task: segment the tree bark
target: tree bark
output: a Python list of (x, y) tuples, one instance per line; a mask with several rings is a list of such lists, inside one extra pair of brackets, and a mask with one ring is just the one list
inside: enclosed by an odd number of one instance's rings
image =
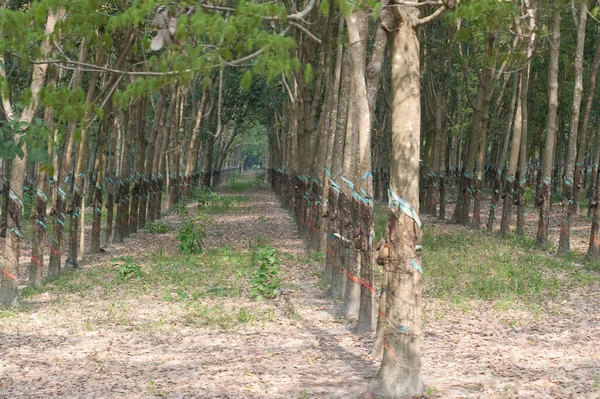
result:
[[(11, 179), (10, 183), (4, 256), (0, 279), (0, 301), (7, 305), (17, 304), (18, 296), (19, 263), (21, 232), (21, 220), (23, 189), (27, 151), (27, 147), (21, 147), (24, 153), (23, 157), (16, 156), (11, 163)], [(2, 103), (6, 119), (10, 122), (17, 120), (24, 124), (14, 134), (14, 142), (18, 144), (26, 129), (33, 119), (39, 103), (39, 93), (44, 84), (48, 65), (44, 64), (33, 65), (32, 77), (30, 86), (31, 94), (31, 99), (29, 104), (22, 112), (20, 116), (14, 115), (9, 99), (2, 94)], [(50, 11), (47, 18), (45, 32), (46, 37), (41, 44), (40, 51), (43, 57), (49, 56), (53, 47), (53, 42), (49, 39), (62, 12)], [(4, 66), (0, 68), (2, 79), (6, 79)]]
[(390, 164), (390, 204), (388, 210), (387, 240), (389, 247), (389, 257), (386, 271), (386, 309), (380, 309), (378, 327), (383, 328), (382, 338), (383, 358), (380, 369), (367, 389), (377, 395), (398, 397), (418, 395), (424, 390), (421, 375), (421, 322), (422, 318), (421, 225), (418, 215), (419, 197), (419, 165), (420, 143), (420, 46), (417, 28), (419, 13), (416, 7), (398, 7), (393, 10), (402, 21), (389, 33), (392, 46), (392, 158)]
[[(573, 203), (573, 212), (575, 216), (579, 213), (580, 201), (580, 193), (582, 186), (586, 186), (583, 175), (583, 164), (588, 151), (587, 143), (588, 139), (587, 131), (588, 129), (592, 105), (594, 97), (598, 68), (600, 64), (600, 31), (597, 38), (595, 55), (593, 60), (586, 102), (581, 130), (579, 134), (579, 144), (577, 154), (577, 159), (575, 165), (574, 180)], [(592, 187), (594, 185), (596, 180), (595, 175), (593, 175), (591, 183)]]
[(546, 248), (548, 244), (548, 239), (549, 215), (551, 199), (551, 189), (553, 157), (556, 143), (557, 125), (558, 93), (558, 62), (560, 47), (560, 42), (561, 34), (560, 30), (561, 16), (561, 5), (554, 4), (552, 16), (552, 33), (549, 60), (548, 94), (549, 98), (548, 103), (547, 133), (542, 158), (542, 181), (540, 191), (537, 202), (540, 212), (539, 220), (536, 238), (536, 245), (541, 248)]
[(581, 1), (580, 15), (577, 30), (577, 43), (574, 66), (575, 74), (575, 84), (571, 115), (570, 131), (567, 146), (567, 154), (565, 164), (565, 168), (562, 207), (562, 214), (559, 243), (557, 254), (562, 255), (567, 254), (570, 250), (571, 219), (574, 211), (573, 196), (573, 184), (577, 145), (577, 139), (579, 127), (580, 110), (583, 91), (583, 55), (585, 43), (585, 31), (588, 13), (587, 0)]
[(510, 231), (513, 204), (515, 197), (515, 182), (521, 144), (522, 128), (522, 113), (523, 107), (522, 98), (523, 82), (520, 72), (518, 80), (519, 84), (519, 95), (517, 99), (517, 104), (513, 128), (513, 132), (508, 169), (506, 175), (505, 187), (502, 195), (503, 201), (503, 205), (500, 234), (504, 236), (508, 235)]

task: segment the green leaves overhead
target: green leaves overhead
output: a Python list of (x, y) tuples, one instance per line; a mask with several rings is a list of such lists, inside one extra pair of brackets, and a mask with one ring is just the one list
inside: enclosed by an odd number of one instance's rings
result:
[(243, 75), (241, 81), (241, 86), (242, 88), (247, 90), (250, 89), (250, 88), (252, 84), (252, 72), (248, 70)]

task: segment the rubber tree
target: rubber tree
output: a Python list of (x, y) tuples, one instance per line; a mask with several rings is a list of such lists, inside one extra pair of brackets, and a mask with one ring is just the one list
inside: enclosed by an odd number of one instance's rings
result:
[(565, 165), (565, 173), (563, 190), (562, 209), (562, 214), (559, 243), (557, 254), (562, 255), (567, 254), (570, 250), (571, 219), (574, 212), (575, 206), (573, 202), (573, 185), (577, 146), (577, 139), (579, 128), (580, 111), (583, 92), (583, 54), (584, 56), (586, 26), (588, 13), (587, 0), (582, 0), (580, 7), (580, 14), (577, 26), (577, 41), (574, 65), (575, 77), (575, 83), (571, 114), (570, 129), (567, 147), (567, 153)]
[[(7, 121), (12, 124), (15, 144), (22, 153), (15, 156), (11, 163), (11, 174), (4, 255), (4, 260), (1, 271), (0, 282), (0, 302), (9, 305), (16, 304), (18, 297), (18, 289), (20, 242), (22, 238), (21, 227), (21, 221), (22, 203), (25, 169), (27, 157), (26, 148), (22, 140), (33, 120), (39, 103), (39, 94), (45, 82), (48, 64), (35, 64), (33, 68), (30, 87), (31, 93), (31, 100), (20, 115), (14, 114), (10, 98), (1, 93), (3, 107)], [(40, 53), (42, 57), (46, 57), (52, 52), (53, 42), (49, 36), (53, 34), (57, 22), (62, 15), (62, 11), (50, 10), (47, 16), (44, 33), (45, 37), (40, 46)], [(6, 82), (6, 73), (4, 59), (0, 59), (0, 78)]]
[(419, 217), (419, 168), (421, 127), (420, 70), (420, 47), (418, 27), (442, 14), (447, 7), (441, 6), (431, 15), (421, 18), (418, 7), (407, 6), (392, 8), (396, 21), (396, 26), (390, 27), (389, 40), (391, 44), (392, 80), (392, 156), (390, 164), (390, 189), (386, 237), (389, 253), (384, 272), (386, 276), (386, 299), (385, 308), (380, 309), (379, 316), (384, 322), (378, 323), (378, 328), (383, 328), (382, 343), (384, 349), (381, 367), (366, 390), (378, 395), (396, 397), (419, 395), (424, 388), (421, 376), (421, 328), (423, 307), (422, 296), (422, 275), (421, 262), (422, 242), (421, 223)]
[(553, 7), (552, 16), (552, 31), (550, 45), (548, 80), (548, 103), (547, 130), (545, 144), (542, 155), (541, 167), (542, 179), (537, 202), (539, 209), (539, 220), (536, 238), (536, 245), (541, 248), (546, 248), (548, 244), (548, 232), (550, 211), (551, 195), (551, 180), (554, 151), (556, 143), (557, 129), (558, 89), (558, 69), (561, 35), (561, 5), (555, 3)]

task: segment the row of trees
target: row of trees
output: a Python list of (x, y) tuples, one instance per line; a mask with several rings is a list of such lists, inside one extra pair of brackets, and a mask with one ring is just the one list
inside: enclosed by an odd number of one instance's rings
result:
[[(238, 71), (225, 73), (223, 68), (194, 71), (147, 72), (166, 64), (170, 68), (178, 65), (171, 49), (154, 54), (148, 48), (151, 34), (161, 35), (142, 16), (156, 13), (155, 5), (144, 4), (134, 8), (129, 2), (108, 2), (12, 1), (0, 8), (0, 24), (3, 37), (0, 62), (2, 97), (1, 151), (3, 176), (2, 225), (5, 238), (0, 293), (2, 303), (11, 304), (18, 299), (19, 277), (27, 277), (29, 285), (40, 286), (44, 276), (57, 277), (63, 268), (77, 268), (85, 248), (86, 231), (85, 217), (90, 218), (89, 249), (93, 254), (113, 242), (121, 242), (149, 222), (160, 218), (163, 188), (168, 188), (170, 206), (189, 195), (196, 185), (215, 186), (232, 169), (240, 168), (248, 151), (243, 151), (239, 137), (244, 128), (257, 129), (246, 117), (257, 109), (249, 95), (238, 96), (240, 75)], [(32, 246), (30, 261), (24, 262), (20, 255), (25, 241)], [(210, 11), (209, 17), (222, 22), (223, 17)]]
[[(494, 231), (498, 218), (500, 235), (508, 235), (515, 221), (517, 235), (525, 237), (526, 210), (534, 203), (539, 214), (536, 242), (540, 248), (549, 248), (550, 211), (558, 205), (561, 216), (558, 255), (570, 252), (571, 221), (579, 214), (585, 187), (591, 222), (588, 259), (599, 258), (598, 168), (600, 149), (595, 131), (598, 117), (595, 94), (596, 76), (600, 59), (595, 5), (587, 1), (567, 2), (526, 0), (509, 2), (398, 2), (354, 5), (340, 4), (338, 15), (310, 13), (311, 32), (298, 32), (298, 47), (294, 54), (304, 62), (318, 66), (307, 79), (306, 73), (282, 78), (289, 100), (272, 111), (269, 135), (271, 181), (283, 204), (292, 208), (301, 233), (312, 247), (325, 251), (331, 295), (344, 297), (341, 313), (358, 316), (358, 332), (377, 330), (374, 354), (383, 357), (382, 368), (368, 389), (374, 393), (397, 396), (421, 392), (419, 344), (422, 312), (420, 255), (422, 250), (419, 211), (479, 230), (487, 219), (487, 230)], [(377, 244), (373, 232), (373, 199), (389, 202), (386, 238)], [(379, 262), (384, 265), (380, 302), (376, 310), (373, 265), (376, 244)], [(490, 200), (489, 213), (483, 216), (485, 198)], [(449, 204), (454, 204), (452, 216), (445, 213)]]
[[(2, 155), (6, 180), (3, 213), (7, 225), (0, 295), (4, 303), (13, 303), (18, 294), (19, 252), (25, 232), (21, 218), (24, 196), (35, 188), (36, 203), (30, 283), (41, 284), (46, 226), (54, 225), (48, 273), (55, 276), (62, 266), (63, 230), (68, 218), (68, 264), (75, 267), (83, 251), (86, 208), (92, 211), (91, 249), (99, 250), (103, 204), (107, 209), (106, 236), (118, 241), (159, 215), (162, 186), (168, 186), (170, 204), (186, 197), (195, 183), (218, 184), (227, 165), (239, 166), (255, 141), (247, 134), (267, 127), (269, 177), (284, 203), (293, 208), (302, 234), (313, 247), (327, 251), (326, 265), (333, 295), (344, 296), (343, 314), (359, 316), (359, 332), (377, 330), (375, 354), (382, 356), (382, 367), (368, 390), (392, 397), (422, 392), (420, 372), (422, 253), (420, 211), (445, 218), (449, 200), (456, 198), (452, 221), (480, 229), (484, 189), (491, 192), (487, 229), (492, 230), (502, 200), (500, 231), (505, 234), (510, 230), (513, 207), (517, 207), (517, 234), (524, 235), (526, 200), (534, 192), (540, 215), (537, 240), (540, 247), (547, 247), (552, 196), (563, 195), (560, 254), (569, 251), (570, 221), (578, 212), (583, 185), (594, 186), (600, 148), (587, 130), (597, 122), (594, 92), (600, 51), (589, 51), (590, 36), (597, 40), (596, 7), (584, 0), (570, 3), (521, 0), (502, 2), (437, 0), (433, 1), (355, 2), (315, 0), (280, 3), (99, 0), (72, 2), (60, 0), (10, 0), (0, 5), (1, 92), (4, 113)], [(374, 234), (373, 205), (378, 199), (389, 202), (386, 238), (378, 243)], [(384, 269), (379, 307), (374, 279), (375, 247)], [(589, 257), (598, 256), (598, 216), (594, 212)], [(588, 203), (595, 211), (597, 198)]]

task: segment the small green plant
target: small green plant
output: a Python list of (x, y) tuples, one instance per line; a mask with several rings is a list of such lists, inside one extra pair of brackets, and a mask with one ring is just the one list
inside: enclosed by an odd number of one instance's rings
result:
[(164, 234), (168, 232), (168, 227), (162, 222), (155, 223), (151, 222), (148, 222), (147, 225), (148, 232), (154, 234)]
[(172, 208), (173, 212), (178, 215), (181, 216), (187, 216), (188, 214), (188, 210), (184, 202), (179, 202), (175, 204), (174, 204)]
[(212, 191), (208, 188), (204, 186), (200, 186), (194, 190), (193, 197), (197, 201), (199, 210), (210, 207), (225, 211), (230, 208), (238, 205), (238, 201), (232, 197), (222, 196)]
[(255, 185), (260, 186), (264, 185), (265, 181), (265, 172), (263, 171), (258, 173), (257, 173), (254, 180)]
[(208, 187), (200, 185), (195, 189), (193, 193), (193, 197), (198, 203), (198, 207), (204, 207), (211, 206), (220, 201), (221, 196), (208, 188)]
[(532, 201), (533, 198), (535, 194), (531, 187), (526, 187), (524, 190), (524, 195), (525, 205), (529, 205)]
[(238, 312), (238, 321), (240, 324), (247, 323), (252, 323), (254, 320), (254, 315), (251, 311), (251, 310), (245, 307), (241, 307)]
[(250, 296), (258, 300), (265, 298), (272, 299), (279, 295), (281, 282), (278, 276), (280, 265), (279, 252), (274, 248), (267, 244), (260, 243), (257, 239), (257, 243), (251, 247), (253, 254), (253, 264), (257, 267), (250, 281)]
[(177, 238), (178, 240), (178, 250), (183, 254), (198, 254), (202, 253), (204, 244), (203, 242), (206, 235), (203, 224), (201, 223), (203, 216), (201, 215), (194, 219), (186, 220), (179, 231)]
[(112, 263), (113, 261), (113, 266), (118, 266), (117, 273), (120, 279), (125, 280), (134, 278), (138, 278), (142, 276), (142, 271), (140, 265), (135, 262), (131, 256), (122, 256), (122, 257), (110, 259)]

